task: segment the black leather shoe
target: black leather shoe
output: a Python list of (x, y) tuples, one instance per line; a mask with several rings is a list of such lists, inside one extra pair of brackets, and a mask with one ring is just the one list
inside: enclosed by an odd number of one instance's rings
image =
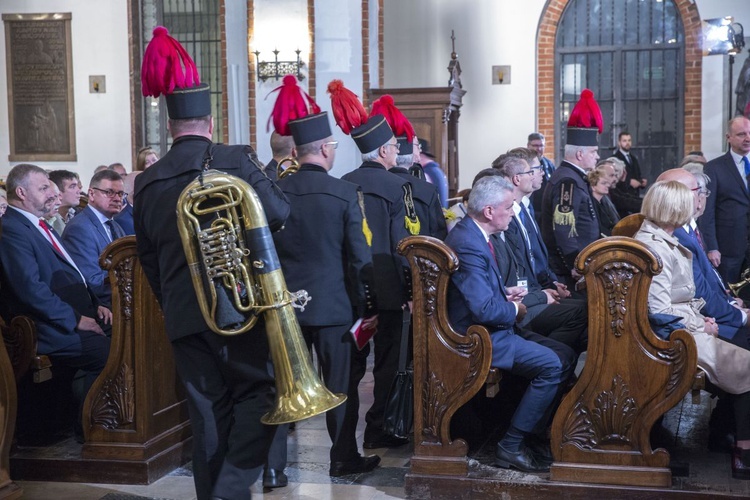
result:
[(735, 435), (733, 432), (723, 432), (717, 429), (711, 428), (709, 431), (708, 450), (712, 452), (727, 453), (734, 453)]
[(288, 485), (288, 479), (284, 472), (280, 470), (268, 469), (264, 470), (263, 477), (263, 488), (277, 488), (284, 487)]
[(496, 450), (496, 455), (495, 466), (507, 469), (511, 467), (524, 472), (541, 473), (549, 471), (549, 465), (541, 464), (533, 457), (531, 452), (524, 446), (518, 451), (514, 453), (506, 451), (498, 443)]
[[(746, 480), (750, 480), (750, 463), (746, 460), (742, 460), (743, 450), (735, 447), (733, 451), (732, 460), (732, 477), (736, 479)], [(749, 454), (746, 449), (745, 455)]]
[(367, 441), (363, 442), (363, 448), (368, 449), (389, 448), (393, 448), (405, 445), (410, 441), (406, 438), (400, 438), (393, 436), (383, 436), (375, 440)]
[(351, 474), (355, 474), (369, 472), (376, 468), (382, 459), (376, 455), (370, 456), (359, 456), (352, 460), (344, 462), (332, 462), (330, 467), (329, 474), (332, 477), (338, 477)]
[(543, 465), (548, 465), (552, 464), (554, 460), (552, 455), (549, 441), (538, 436), (534, 435), (531, 435), (526, 438), (525, 443), (527, 448), (537, 462)]

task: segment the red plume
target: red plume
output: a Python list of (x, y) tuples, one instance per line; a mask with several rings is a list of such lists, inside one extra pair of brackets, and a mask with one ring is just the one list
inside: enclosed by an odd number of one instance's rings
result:
[(350, 135), (352, 129), (360, 126), (366, 122), (368, 117), (365, 109), (357, 96), (350, 90), (346, 88), (341, 80), (335, 79), (328, 84), (327, 90), (331, 97), (332, 110), (335, 121), (345, 134)]
[(412, 141), (415, 134), (413, 127), (406, 117), (396, 106), (391, 95), (384, 95), (380, 98), (373, 102), (370, 116), (379, 114), (384, 116), (396, 137), (406, 136), (408, 141)]
[(279, 91), (269, 122), (273, 121), (274, 128), (277, 133), (283, 136), (290, 136), (291, 132), (288, 126), (290, 121), (312, 114), (320, 113), (320, 108), (310, 96), (299, 86), (296, 78), (292, 75), (287, 75), (282, 79), (282, 84), (268, 94)]
[(200, 84), (199, 74), (194, 62), (188, 53), (177, 40), (170, 36), (167, 29), (162, 26), (157, 26), (153, 32), (153, 37), (146, 49), (143, 59), (141, 72), (142, 88), (143, 95), (157, 97), (161, 94), (171, 94), (175, 88), (188, 88)]
[(571, 112), (567, 127), (588, 128), (598, 128), (600, 135), (603, 131), (603, 120), (601, 111), (597, 102), (595, 101), (593, 92), (588, 89), (583, 89), (580, 99)]

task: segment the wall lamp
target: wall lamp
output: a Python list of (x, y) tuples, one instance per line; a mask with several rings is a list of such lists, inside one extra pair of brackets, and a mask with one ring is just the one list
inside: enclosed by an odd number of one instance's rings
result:
[(296, 61), (278, 61), (279, 50), (273, 49), (274, 61), (260, 61), (260, 52), (256, 50), (254, 53), (256, 57), (256, 70), (258, 80), (265, 82), (267, 79), (272, 78), (277, 80), (282, 78), (287, 75), (292, 75), (296, 76), (298, 80), (302, 81), (305, 78), (301, 71), (304, 64), (300, 58), (300, 49), (296, 49)]

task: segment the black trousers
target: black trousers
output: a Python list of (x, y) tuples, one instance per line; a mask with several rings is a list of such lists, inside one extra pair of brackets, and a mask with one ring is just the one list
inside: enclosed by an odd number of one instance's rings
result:
[(110, 337), (87, 331), (81, 331), (77, 330), (72, 334), (79, 336), (81, 344), (81, 349), (65, 349), (56, 351), (48, 354), (49, 358), (53, 365), (57, 364), (81, 370), (85, 374), (83, 392), (83, 400), (91, 386), (105, 366), (109, 353), (111, 340)]
[[(350, 390), (350, 379), (352, 352), (354, 345), (349, 329), (351, 325), (337, 325), (333, 326), (301, 326), (303, 336), (309, 349), (314, 346), (324, 383), (331, 392), (347, 394), (347, 402), (327, 412), (326, 417), (327, 428), (332, 444), (330, 455), (330, 461), (346, 462), (354, 459), (359, 455), (356, 440), (356, 430), (359, 402), (358, 396), (352, 397)], [(267, 468), (283, 470), (287, 462), (287, 443), (286, 439), (289, 425), (279, 425), (268, 456)], [(352, 388), (357, 392), (357, 384)]]
[(271, 409), (273, 400), (273, 381), (268, 372), (267, 363), (269, 356), (267, 338), (262, 328), (258, 326), (251, 331), (238, 336), (226, 337), (207, 331), (181, 338), (172, 342), (177, 371), (186, 389), (193, 436), (193, 472), (198, 500), (206, 500), (216, 497), (235, 500), (250, 498), (250, 487), (258, 477), (264, 464), (275, 428), (261, 424), (260, 417)]
[[(374, 401), (366, 416), (367, 424), (364, 437), (365, 441), (376, 441), (386, 436), (383, 429), (384, 412), (387, 398), (398, 368), (403, 315), (402, 311), (381, 310), (378, 315), (378, 327), (377, 332), (373, 338), (375, 355), (373, 371), (374, 381)], [(360, 365), (367, 362), (361, 356), (357, 356)], [(353, 369), (362, 371), (363, 365)]]
[(568, 298), (563, 300), (558, 304), (553, 304), (534, 306), (530, 309), (539, 307), (540, 311), (529, 321), (521, 324), (522, 328), (527, 328), (539, 334), (560, 342), (572, 348), (579, 354), (587, 349), (587, 333), (588, 321), (586, 300)]

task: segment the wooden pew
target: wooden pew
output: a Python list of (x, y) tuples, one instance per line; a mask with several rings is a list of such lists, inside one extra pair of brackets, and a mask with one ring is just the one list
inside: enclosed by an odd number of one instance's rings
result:
[(406, 257), (411, 267), (413, 292), (414, 410), (414, 455), (411, 461), (411, 471), (415, 473), (441, 475), (466, 475), (468, 470), (467, 457), (468, 445), (463, 439), (451, 440), (450, 423), (455, 412), (475, 395), (489, 380), (488, 395), (494, 395), (500, 376), (499, 370), (490, 367), (492, 352), (489, 332), (483, 326), (472, 326), (466, 334), (455, 332), (447, 318), (446, 297), (450, 276), (459, 266), (456, 254), (440, 240), (424, 236), (415, 236), (402, 239), (397, 250)]
[(692, 337), (685, 329), (673, 332), (669, 341), (662, 340), (652, 333), (648, 319), (647, 296), (652, 277), (661, 271), (661, 261), (646, 245), (631, 238), (613, 237), (594, 242), (581, 252), (576, 261), (576, 269), (585, 276), (588, 298), (589, 338), (587, 360), (578, 382), (562, 401), (553, 421), (551, 447), (555, 461), (551, 468), (551, 480), (602, 484), (671, 487), (670, 454), (664, 449), (651, 450), (650, 432), (656, 420), (680, 401), (692, 386), (697, 364), (697, 351)]
[[(474, 325), (465, 335), (454, 332), (447, 317), (446, 300), (449, 277), (460, 265), (455, 254), (439, 240), (418, 236), (403, 239), (398, 250), (409, 259), (413, 276), (414, 386), (414, 453), (405, 482), (409, 498), (471, 498), (514, 493), (524, 498), (555, 497), (563, 493), (584, 498), (606, 491), (585, 489), (580, 483), (605, 483), (613, 485), (647, 485), (653, 488), (670, 488), (669, 452), (650, 449), (649, 434), (654, 422), (683, 398), (693, 382), (698, 356), (690, 333), (681, 330), (674, 333), (669, 341), (662, 341), (651, 332), (647, 317), (647, 296), (652, 276), (661, 270), (661, 262), (645, 245), (630, 238), (609, 238), (595, 242), (583, 251), (576, 264), (586, 279), (589, 305), (589, 352), (582, 376), (562, 403), (554, 419), (552, 439), (553, 456), (552, 481), (519, 481), (517, 473), (468, 465), (466, 442), (450, 436), (450, 421), (456, 410), (480, 390), (490, 372), (491, 346), (487, 329)], [(580, 484), (567, 486), (569, 480)]]
[(16, 410), (17, 400), (16, 385), (12, 366), (6, 350), (4, 344), (0, 342), (0, 499), (7, 500), (20, 498), (23, 493), (22, 489), (10, 479), (9, 466), (9, 453), (13, 436), (16, 419)]
[(112, 342), (107, 364), (87, 395), (83, 410), (83, 426), (85, 441), (82, 447), (68, 443), (63, 454), (42, 449), (20, 449), (11, 455), (11, 471), (15, 478), (29, 480), (138, 484), (148, 484), (189, 460), (192, 440), (186, 401), (176, 374), (171, 347), (165, 332), (161, 310), (149, 286), (137, 257), (134, 236), (116, 240), (107, 247), (100, 258), (100, 263), (108, 272), (113, 288), (112, 295), (113, 311)]

